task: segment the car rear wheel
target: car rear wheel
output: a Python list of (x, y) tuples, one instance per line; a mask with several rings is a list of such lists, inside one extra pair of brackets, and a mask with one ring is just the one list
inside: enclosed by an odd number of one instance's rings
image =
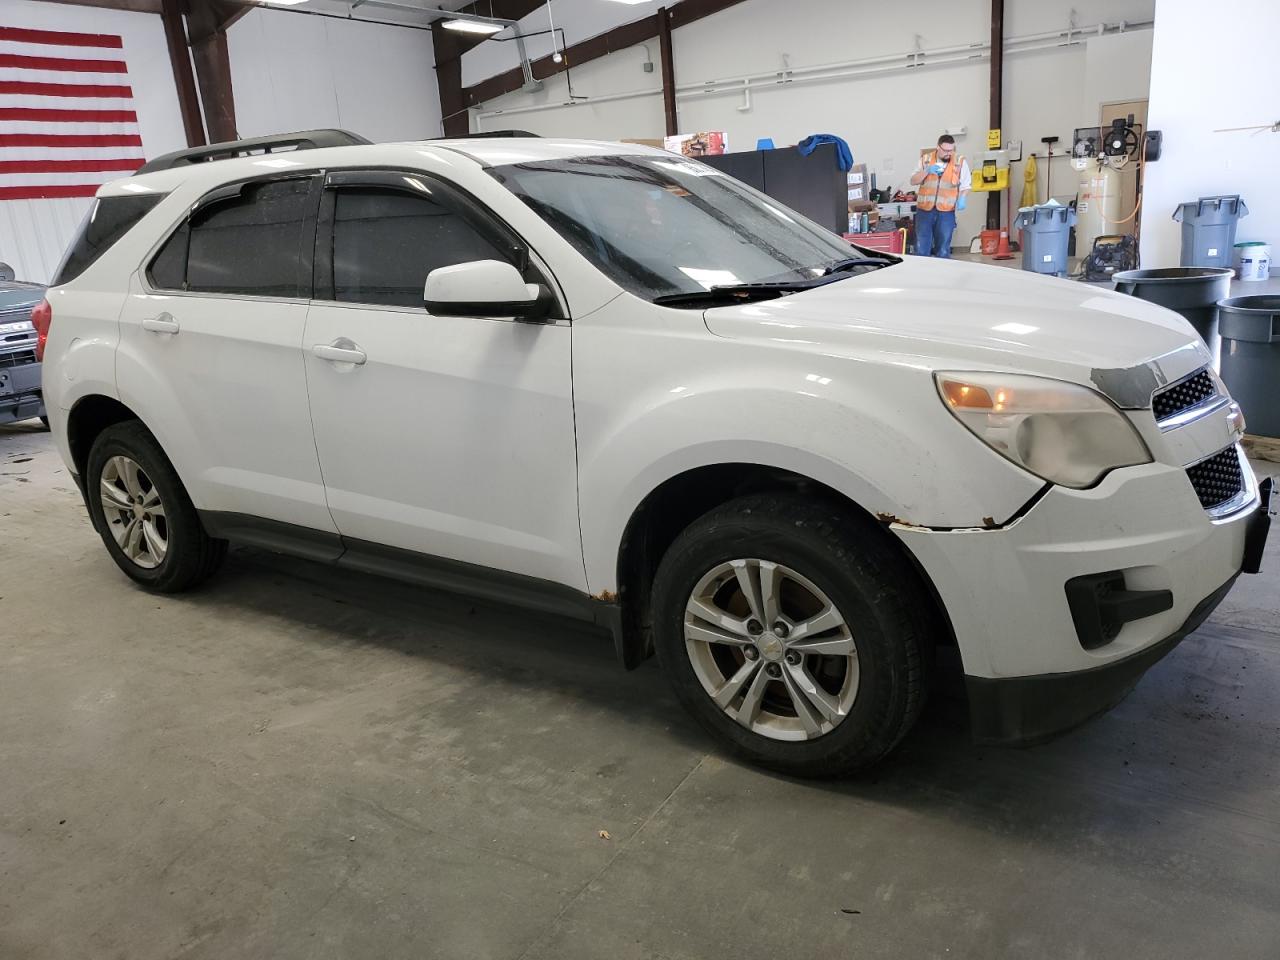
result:
[(732, 501), (696, 521), (677, 538), (660, 565), (654, 587), (655, 642), (659, 656), (679, 698), (699, 722), (738, 755), (770, 768), (801, 776), (844, 775), (875, 763), (892, 749), (913, 725), (923, 705), (928, 644), (927, 596), (901, 552), (873, 522), (789, 495), (760, 495)]
[(226, 552), (226, 542), (208, 537), (174, 469), (153, 437), (141, 424), (135, 421), (108, 426), (92, 445), (86, 473), (87, 500), (93, 521), (114, 561), (130, 578), (156, 592), (177, 592), (189, 588), (214, 573)]

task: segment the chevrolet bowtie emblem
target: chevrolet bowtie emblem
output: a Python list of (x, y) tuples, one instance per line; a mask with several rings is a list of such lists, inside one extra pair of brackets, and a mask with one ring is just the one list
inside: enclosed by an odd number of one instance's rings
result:
[(1245, 419), (1242, 411), (1238, 403), (1232, 401), (1227, 408), (1227, 419), (1228, 427), (1234, 439), (1238, 441), (1245, 435)]

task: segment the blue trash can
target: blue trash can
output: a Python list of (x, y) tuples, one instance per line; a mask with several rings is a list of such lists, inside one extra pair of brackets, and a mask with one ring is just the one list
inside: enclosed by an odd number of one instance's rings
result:
[(1182, 238), (1180, 265), (1184, 267), (1217, 267), (1233, 268), (1233, 256), (1238, 220), (1248, 214), (1247, 206), (1239, 195), (1214, 196), (1180, 204), (1173, 213), (1173, 220), (1181, 222)]
[(1022, 269), (1038, 273), (1065, 276), (1068, 272), (1068, 250), (1070, 229), (1076, 222), (1076, 212), (1069, 207), (1057, 204), (1044, 204), (1020, 210), (1014, 222), (1015, 229), (1022, 230)]

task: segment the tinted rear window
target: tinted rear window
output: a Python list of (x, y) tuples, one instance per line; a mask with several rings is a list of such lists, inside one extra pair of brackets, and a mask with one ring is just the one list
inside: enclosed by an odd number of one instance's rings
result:
[(302, 248), (311, 179), (275, 181), (249, 187), (237, 200), (216, 203), (206, 213), (192, 216), (186, 267), (186, 289), (192, 291), (260, 296), (297, 297), (309, 294), (309, 277), (303, 278)]
[(76, 237), (70, 246), (52, 282), (53, 287), (63, 284), (76, 278), (122, 237), (163, 198), (159, 193), (133, 196), (109, 197), (95, 200)]

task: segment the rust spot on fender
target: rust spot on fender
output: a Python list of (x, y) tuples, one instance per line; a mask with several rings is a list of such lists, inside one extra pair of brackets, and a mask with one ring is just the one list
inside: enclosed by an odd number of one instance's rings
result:
[(998, 526), (995, 521), (993, 517), (984, 517), (982, 522), (985, 529), (994, 529)]
[(895, 525), (913, 529), (928, 529), (930, 528), (912, 522), (888, 513), (878, 512), (876, 515), (877, 519), (886, 526), (891, 526)]
[(604, 590), (599, 593), (592, 596), (594, 599), (604, 603), (613, 603), (617, 602), (618, 596), (614, 591)]

